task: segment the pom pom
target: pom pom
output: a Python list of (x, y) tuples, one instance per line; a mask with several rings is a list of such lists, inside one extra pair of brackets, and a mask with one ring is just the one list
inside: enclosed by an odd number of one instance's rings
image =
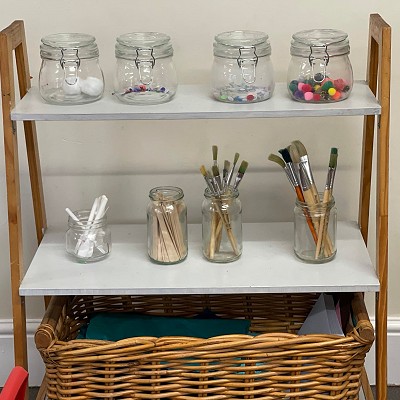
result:
[(304, 93), (309, 92), (313, 91), (312, 90), (312, 86), (308, 84), (304, 84), (301, 88), (301, 89)]
[(313, 100), (316, 101), (320, 101), (321, 99), (321, 95), (317, 93), (314, 93), (313, 96)]
[(298, 81), (296, 80), (292, 80), (289, 85), (289, 90), (293, 93), (297, 90), (298, 86)]
[(328, 88), (328, 93), (330, 96), (334, 96), (336, 93), (337, 92), (336, 89), (332, 88), (330, 88), (329, 90)]
[(341, 93), (340, 91), (336, 91), (336, 92), (332, 97), (332, 99), (336, 101), (340, 99), (341, 97)]
[(303, 86), (304, 86), (304, 83), (302, 82), (298, 82), (298, 84), (297, 88), (300, 92), (301, 91)]
[(86, 94), (90, 96), (96, 97), (102, 94), (104, 86), (103, 81), (97, 78), (93, 77), (89, 77), (86, 79), (80, 79), (80, 83), (81, 91)]
[(252, 94), (248, 94), (246, 98), (248, 102), (249, 101), (253, 101), (255, 98), (256, 97)]
[(65, 94), (68, 95), (78, 95), (81, 93), (80, 82), (78, 77), (75, 82), (71, 84), (64, 80), (63, 83), (62, 88)]
[(334, 85), (334, 86), (337, 90), (342, 91), (343, 91), (346, 85), (346, 82), (342, 79), (337, 79), (333, 81)]
[(313, 100), (314, 94), (311, 92), (308, 92), (304, 93), (304, 99), (307, 101), (309, 101)]

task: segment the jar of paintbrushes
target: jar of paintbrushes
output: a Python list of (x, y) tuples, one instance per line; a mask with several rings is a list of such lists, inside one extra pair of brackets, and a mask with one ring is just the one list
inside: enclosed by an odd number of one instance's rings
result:
[(296, 256), (303, 261), (310, 263), (323, 263), (332, 260), (336, 254), (336, 239), (337, 211), (333, 195), (328, 197), (320, 194), (318, 203), (312, 204), (296, 199), (294, 211), (294, 251)]
[(181, 262), (187, 257), (188, 250), (187, 229), (187, 209), (183, 199), (184, 195), (181, 188), (169, 186), (163, 186), (151, 189), (149, 193), (150, 201), (147, 208), (147, 225), (148, 247), (148, 254), (151, 260), (159, 264), (173, 264)]
[(203, 255), (210, 261), (218, 263), (225, 263), (237, 260), (241, 256), (242, 250), (242, 209), (238, 190), (233, 187), (227, 187), (223, 193), (218, 194), (207, 188), (204, 193), (205, 198), (202, 205), (202, 227)]

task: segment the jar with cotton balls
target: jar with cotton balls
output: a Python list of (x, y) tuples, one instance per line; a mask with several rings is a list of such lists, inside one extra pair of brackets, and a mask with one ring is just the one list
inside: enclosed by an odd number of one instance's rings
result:
[(39, 88), (42, 98), (47, 102), (59, 105), (75, 105), (89, 103), (99, 100), (103, 96), (104, 90), (104, 78), (102, 70), (99, 63), (99, 50), (94, 36), (82, 33), (57, 33), (46, 36), (41, 39), (40, 53), (42, 61), (39, 76)]

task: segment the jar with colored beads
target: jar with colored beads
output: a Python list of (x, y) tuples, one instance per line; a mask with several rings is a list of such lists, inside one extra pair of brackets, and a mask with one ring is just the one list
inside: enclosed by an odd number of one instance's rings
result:
[(214, 45), (214, 61), (212, 71), (212, 94), (214, 98), (222, 102), (235, 103), (251, 103), (263, 101), (269, 99), (272, 95), (274, 88), (273, 66), (270, 58), (271, 52), (271, 47), (266, 33), (257, 31), (232, 31), (219, 34), (215, 36)]
[(58, 33), (46, 36), (41, 39), (40, 53), (42, 61), (39, 76), (39, 90), (43, 99), (49, 103), (63, 105), (85, 104), (99, 100), (102, 96), (104, 91), (104, 79), (102, 71), (99, 64), (99, 52), (98, 47), (93, 36), (87, 34), (77, 33)]
[(316, 29), (303, 31), (293, 34), (292, 39), (290, 52), (292, 56), (288, 70), (287, 80), (288, 90), (292, 99), (302, 102), (319, 103), (324, 103), (335, 102), (347, 99), (351, 92), (353, 84), (353, 73), (351, 64), (348, 56), (350, 51), (348, 36), (345, 32), (331, 29)]
[(130, 104), (157, 104), (167, 102), (171, 100), (175, 94), (177, 89), (177, 74), (172, 60), (173, 52), (171, 41), (169, 36), (163, 33), (153, 32), (135, 32), (121, 35), (116, 40), (115, 50), (116, 62), (116, 67), (114, 79), (114, 94), (120, 101)]

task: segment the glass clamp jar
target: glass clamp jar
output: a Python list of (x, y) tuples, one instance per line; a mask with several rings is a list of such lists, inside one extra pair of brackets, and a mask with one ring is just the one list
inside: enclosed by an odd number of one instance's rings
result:
[(274, 88), (273, 66), (270, 59), (271, 51), (271, 47), (268, 39), (268, 35), (263, 32), (253, 31), (232, 31), (219, 34), (215, 36), (214, 45), (214, 59), (212, 71), (212, 93), (214, 98), (220, 101), (231, 103), (250, 103), (263, 101), (269, 99), (272, 95)]
[(211, 262), (222, 263), (227, 263), (237, 260), (242, 255), (242, 222), (241, 218), (242, 212), (242, 208), (238, 190), (230, 186), (223, 195), (216, 196), (207, 188), (204, 193), (204, 198), (202, 206), (202, 248), (204, 257)]
[(302, 102), (321, 103), (337, 102), (348, 98), (352, 89), (353, 83), (353, 73), (351, 64), (348, 56), (350, 52), (348, 36), (345, 32), (329, 29), (316, 29), (303, 31), (293, 34), (292, 39), (290, 52), (292, 57), (289, 65), (287, 79), (288, 90), (292, 99)]
[(186, 259), (188, 251), (187, 220), (187, 209), (183, 199), (184, 195), (181, 188), (169, 186), (164, 186), (151, 189), (149, 193), (150, 201), (147, 207), (147, 224), (148, 254), (151, 260), (159, 264), (173, 264), (181, 262)]
[(102, 97), (104, 90), (104, 80), (103, 73), (99, 64), (99, 51), (94, 37), (88, 34), (74, 33), (61, 33), (49, 35), (41, 39), (40, 53), (42, 60), (39, 76), (39, 88), (42, 98), (46, 101), (53, 104), (68, 105), (89, 103), (98, 100)]
[(116, 62), (116, 71), (114, 79), (114, 93), (119, 100), (125, 103), (134, 104), (155, 104), (167, 102), (171, 100), (175, 94), (177, 89), (177, 77), (172, 58), (173, 54), (173, 48), (169, 36), (165, 34), (156, 32), (135, 32), (121, 35), (116, 40), (115, 50)]
[(310, 263), (324, 263), (332, 260), (335, 256), (337, 251), (336, 244), (337, 216), (337, 211), (333, 196), (329, 198), (325, 203), (323, 200), (323, 195), (320, 193), (320, 202), (316, 204), (312, 205), (296, 200), (296, 204), (294, 210), (294, 251), (296, 256), (301, 260)]
[(107, 217), (105, 216), (88, 224), (88, 219), (90, 214), (90, 210), (81, 210), (73, 212), (79, 221), (76, 221), (70, 217), (68, 219), (68, 229), (66, 233), (66, 251), (77, 260), (84, 263), (97, 261), (106, 257), (111, 251), (111, 231), (107, 224)]

